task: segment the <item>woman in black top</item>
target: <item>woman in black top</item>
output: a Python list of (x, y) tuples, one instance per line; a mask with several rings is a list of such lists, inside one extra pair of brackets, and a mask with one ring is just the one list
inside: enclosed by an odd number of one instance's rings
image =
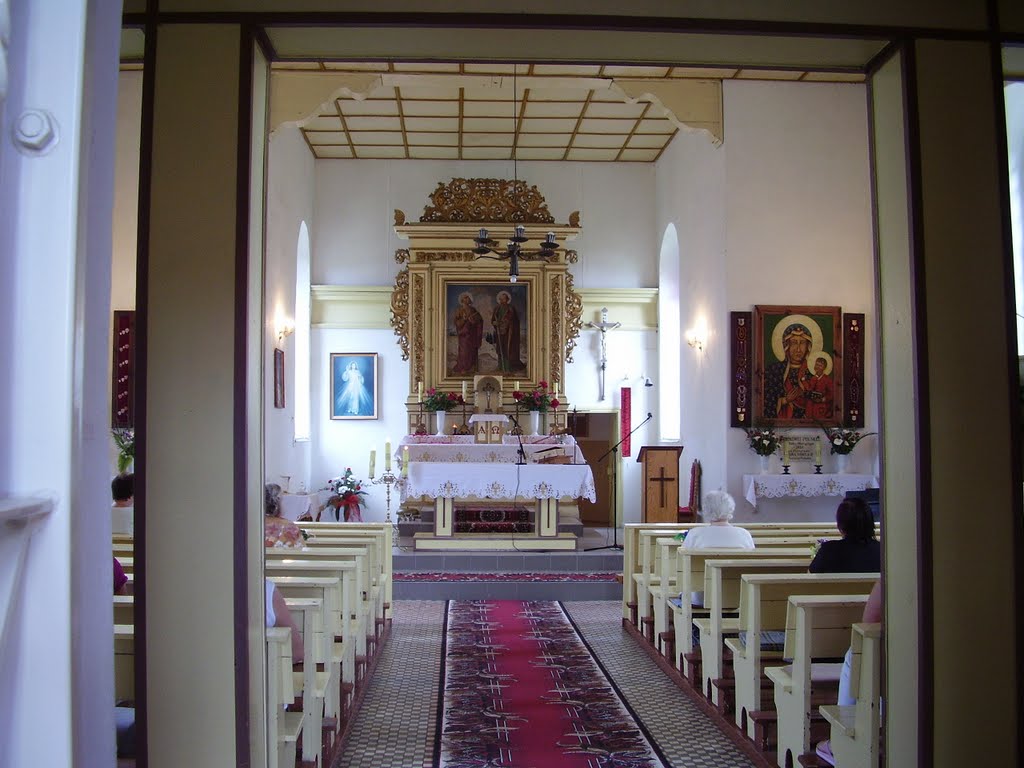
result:
[(824, 541), (809, 567), (810, 573), (872, 573), (881, 571), (881, 560), (880, 545), (874, 534), (874, 521), (872, 513), (864, 500), (859, 498), (847, 498), (838, 505), (836, 516), (837, 529), (843, 534), (842, 540)]

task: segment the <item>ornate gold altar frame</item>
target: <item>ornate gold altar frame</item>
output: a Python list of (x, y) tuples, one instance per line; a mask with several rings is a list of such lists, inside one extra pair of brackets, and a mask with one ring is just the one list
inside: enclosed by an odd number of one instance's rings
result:
[[(500, 243), (511, 236), (513, 226), (523, 223), (533, 244), (539, 242), (547, 232), (553, 232), (560, 245), (576, 237), (580, 231), (578, 211), (570, 215), (568, 224), (555, 224), (539, 191), (520, 181), (457, 178), (446, 184), (439, 183), (419, 222), (406, 223), (404, 212), (395, 210), (395, 230), (399, 237), (409, 241), (409, 247), (395, 252), (396, 262), (408, 265), (397, 275), (392, 297), (392, 322), (404, 359), (410, 360), (409, 392), (415, 393), (417, 381), (425, 386), (459, 392), (463, 381), (472, 384), (475, 374), (495, 374), (508, 382), (518, 380), (520, 389), (529, 389), (543, 379), (564, 390), (564, 364), (570, 361), (581, 327), (582, 301), (573, 288), (573, 277), (567, 266), (578, 261), (577, 252), (560, 248), (550, 259), (520, 260), (518, 285), (527, 287), (528, 302), (523, 343), (525, 369), (510, 372), (482, 370), (454, 373), (447, 364), (450, 306), (449, 285), (479, 286), (484, 294), (508, 283), (509, 262), (478, 258), (472, 253), (473, 239), (482, 226)], [(491, 313), (483, 311), (485, 332), (491, 330)], [(502, 405), (509, 406), (511, 389), (502, 392)]]

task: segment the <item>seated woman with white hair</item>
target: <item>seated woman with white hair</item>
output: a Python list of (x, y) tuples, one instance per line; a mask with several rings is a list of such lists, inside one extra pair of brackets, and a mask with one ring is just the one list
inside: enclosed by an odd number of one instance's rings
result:
[(694, 528), (688, 531), (682, 545), (685, 548), (699, 549), (718, 548), (754, 549), (755, 545), (752, 537), (746, 529), (731, 524), (735, 508), (735, 502), (731, 495), (723, 491), (712, 491), (704, 497), (702, 516), (709, 525)]
[[(688, 531), (682, 543), (682, 548), (693, 549), (740, 549), (749, 550), (755, 548), (754, 540), (749, 532), (744, 528), (732, 525), (731, 521), (735, 508), (735, 500), (725, 491), (711, 491), (704, 498), (702, 516), (709, 525), (692, 528)], [(691, 594), (691, 603), (696, 606), (703, 606), (703, 591), (696, 591)], [(694, 627), (695, 638), (698, 636)]]

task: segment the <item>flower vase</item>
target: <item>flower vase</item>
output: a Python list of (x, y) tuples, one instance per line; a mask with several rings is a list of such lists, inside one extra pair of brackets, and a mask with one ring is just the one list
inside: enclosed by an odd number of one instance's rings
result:
[(760, 462), (760, 474), (769, 474), (769, 463), (771, 456), (766, 455), (759, 456)]
[(532, 410), (528, 412), (528, 435), (533, 436), (539, 435), (540, 425), (540, 418), (541, 414), (540, 411)]
[(846, 474), (848, 471), (849, 454), (835, 454), (835, 470), (837, 474)]
[(436, 436), (442, 436), (446, 435), (446, 430), (447, 412), (440, 410), (435, 412), (436, 418)]

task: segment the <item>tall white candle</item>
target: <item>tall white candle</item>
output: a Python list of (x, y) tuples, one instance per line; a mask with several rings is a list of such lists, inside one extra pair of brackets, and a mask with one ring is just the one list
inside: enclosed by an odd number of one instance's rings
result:
[(375, 473), (375, 468), (376, 450), (371, 448), (369, 456), (369, 477), (372, 479)]
[(402, 454), (403, 461), (402, 462), (402, 470), (401, 475), (403, 478), (408, 477), (409, 465), (409, 450), (408, 446), (404, 446)]
[(518, 391), (519, 387), (519, 383), (518, 380), (514, 380), (516, 381), (513, 381), (513, 391)]
[(557, 398), (559, 393), (559, 386), (557, 382), (554, 385), (553, 395), (556, 399)]
[(789, 440), (783, 440), (783, 464), (789, 464), (790, 452)]
[(462, 384), (462, 395), (464, 401), (467, 397), (467, 382), (463, 381)]
[(390, 438), (385, 441), (385, 471), (391, 471), (391, 443)]
[(822, 461), (822, 452), (820, 438), (815, 443), (815, 465), (821, 465)]
[(417, 402), (422, 403), (423, 391), (423, 382), (418, 380), (417, 385)]

